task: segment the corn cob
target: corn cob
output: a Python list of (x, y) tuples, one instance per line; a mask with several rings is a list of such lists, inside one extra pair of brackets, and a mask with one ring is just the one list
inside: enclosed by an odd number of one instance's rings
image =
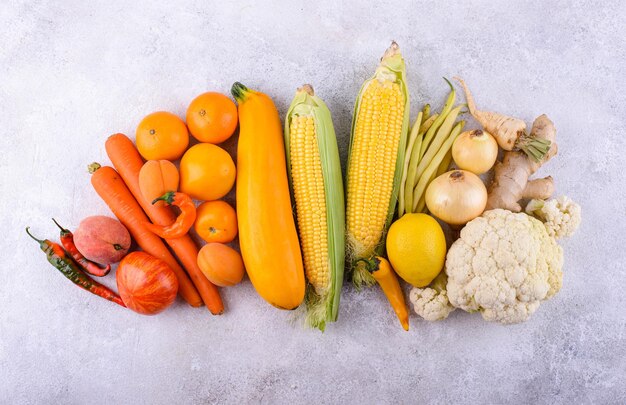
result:
[(375, 281), (360, 259), (367, 259), (374, 254), (381, 254), (384, 247), (384, 235), (393, 217), (397, 201), (403, 165), (409, 122), (409, 98), (406, 84), (405, 65), (397, 44), (393, 42), (383, 56), (374, 76), (364, 83), (357, 98), (354, 112), (347, 173), (347, 240), (352, 272), (352, 280), (359, 289), (362, 285), (373, 285)]
[(295, 203), (298, 228), (303, 255), (305, 273), (308, 283), (305, 299), (307, 307), (307, 324), (323, 331), (327, 322), (336, 322), (344, 270), (345, 252), (345, 216), (343, 183), (338, 149), (330, 111), (322, 100), (314, 94), (313, 88), (309, 85), (304, 85), (297, 93), (287, 113), (285, 124), (285, 142), (289, 176), (293, 199)]

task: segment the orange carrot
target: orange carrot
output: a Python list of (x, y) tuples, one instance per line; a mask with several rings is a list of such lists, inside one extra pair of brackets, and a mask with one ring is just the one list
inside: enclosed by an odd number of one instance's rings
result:
[(102, 167), (94, 162), (89, 168), (92, 174), (91, 183), (96, 191), (109, 207), (113, 213), (129, 231), (135, 241), (145, 252), (166, 262), (173, 270), (179, 281), (179, 293), (191, 306), (198, 307), (202, 305), (202, 299), (191, 281), (159, 237), (147, 229), (144, 224), (148, 219), (120, 176), (113, 168), (106, 166)]
[[(171, 225), (175, 221), (176, 216), (170, 207), (153, 205), (143, 197), (139, 184), (139, 174), (144, 162), (132, 141), (125, 134), (114, 134), (108, 138), (105, 145), (108, 156), (133, 195), (153, 223), (163, 226)], [(197, 265), (198, 247), (188, 234), (180, 238), (164, 240), (172, 249), (191, 278), (204, 302), (212, 313), (216, 315), (223, 313), (224, 307), (217, 287), (208, 280)]]

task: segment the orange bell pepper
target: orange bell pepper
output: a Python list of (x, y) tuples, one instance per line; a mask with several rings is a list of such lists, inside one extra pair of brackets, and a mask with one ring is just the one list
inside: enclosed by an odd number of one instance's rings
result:
[(162, 201), (169, 205), (177, 206), (182, 211), (173, 224), (165, 226), (157, 225), (150, 223), (145, 224), (149, 230), (162, 238), (169, 239), (179, 238), (186, 235), (195, 222), (196, 216), (196, 209), (195, 205), (190, 197), (183, 193), (170, 191), (152, 201), (152, 204)]

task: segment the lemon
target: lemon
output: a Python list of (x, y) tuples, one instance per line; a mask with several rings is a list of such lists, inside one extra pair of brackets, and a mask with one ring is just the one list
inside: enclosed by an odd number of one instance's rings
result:
[(387, 255), (396, 273), (407, 282), (416, 287), (423, 287), (428, 285), (441, 271), (444, 265), (446, 253), (446, 245), (445, 236), (441, 227), (437, 221), (429, 215), (419, 213), (417, 214), (406, 214), (392, 224), (388, 232), (386, 243)]

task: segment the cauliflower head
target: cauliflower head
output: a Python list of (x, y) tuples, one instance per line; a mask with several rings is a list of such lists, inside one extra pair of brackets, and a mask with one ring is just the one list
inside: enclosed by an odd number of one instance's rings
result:
[(536, 219), (523, 213), (513, 213), (507, 210), (495, 209), (484, 213), (479, 217), (471, 221), (461, 230), (459, 239), (451, 246), (446, 259), (446, 272), (448, 277), (447, 292), (451, 304), (468, 312), (480, 311), (485, 320), (511, 324), (525, 321), (536, 311), (542, 301), (551, 298), (561, 289), (562, 278), (563, 250), (548, 233), (543, 223)]
[(416, 313), (427, 321), (436, 321), (446, 319), (451, 312), (456, 309), (450, 303), (447, 294), (446, 288), (447, 278), (445, 272), (441, 272), (439, 276), (427, 287), (423, 288), (413, 287), (410, 292), (410, 299)]
[(557, 239), (572, 236), (579, 226), (582, 218), (580, 205), (576, 203), (566, 196), (562, 196), (555, 199), (545, 201), (535, 199), (530, 201), (526, 207), (526, 211), (529, 215), (533, 215), (544, 223), (549, 235)]

